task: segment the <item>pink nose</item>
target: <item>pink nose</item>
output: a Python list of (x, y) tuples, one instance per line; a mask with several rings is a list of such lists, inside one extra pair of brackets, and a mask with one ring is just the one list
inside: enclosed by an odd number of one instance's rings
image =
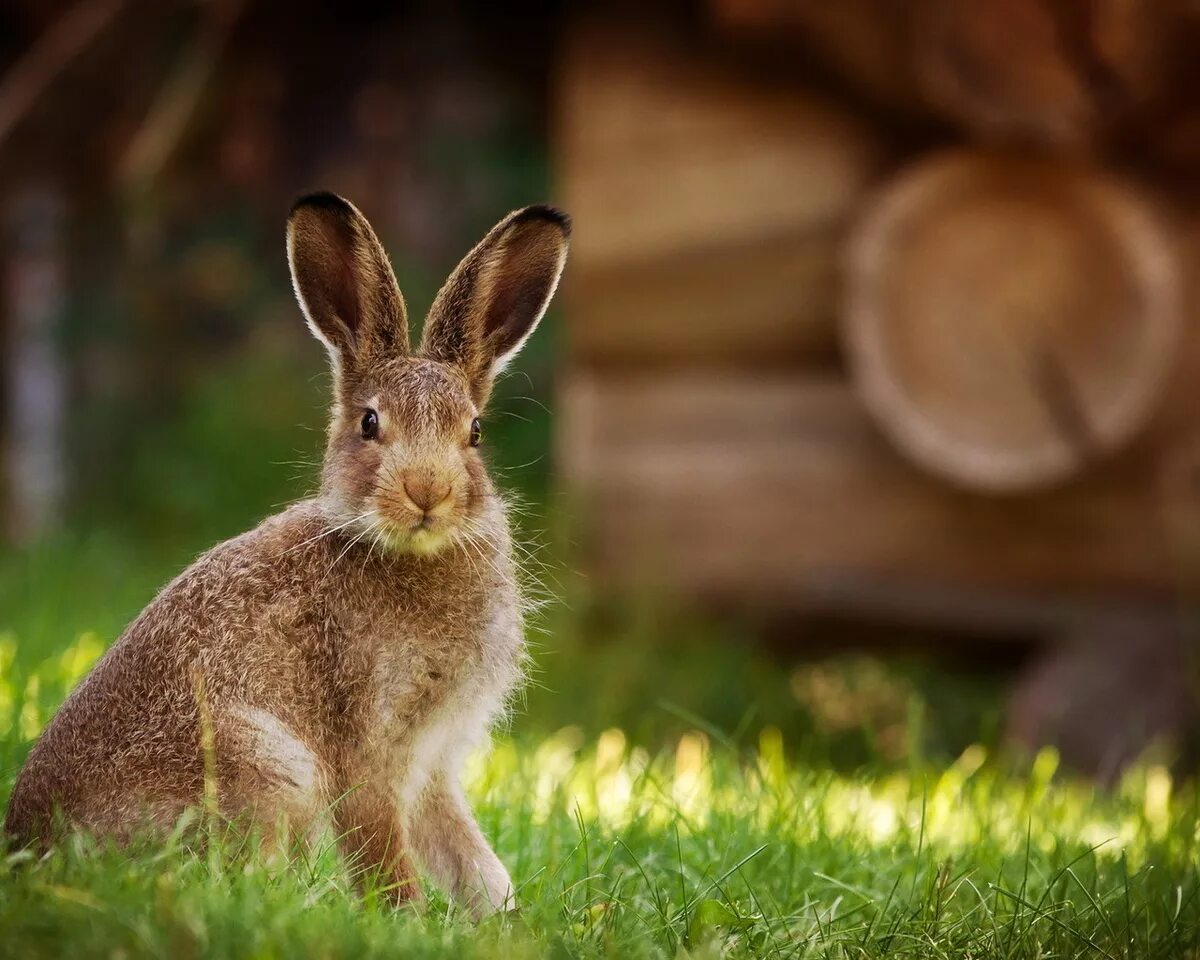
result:
[(404, 490), (408, 498), (415, 507), (424, 513), (429, 513), (447, 501), (451, 495), (451, 488), (449, 484), (438, 484), (429, 478), (406, 476), (403, 483)]

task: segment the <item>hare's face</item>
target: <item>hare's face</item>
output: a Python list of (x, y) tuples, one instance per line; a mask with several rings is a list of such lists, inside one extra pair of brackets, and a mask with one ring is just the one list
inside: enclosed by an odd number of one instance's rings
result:
[(342, 510), (360, 518), (356, 524), (375, 544), (403, 552), (434, 553), (460, 533), (468, 536), (491, 489), (477, 450), (481, 435), (477, 411), (467, 380), (456, 367), (428, 359), (406, 358), (390, 362), (356, 386), (354, 398), (337, 410), (325, 468), (325, 484)]
[(288, 227), (288, 252), (296, 294), (311, 328), (329, 352), (334, 373), (336, 399), (325, 463), (323, 492), (353, 534), (397, 551), (434, 553), (460, 534), (468, 537), (492, 490), (475, 447), (479, 441), (479, 421), (494, 379), (530, 335), (546, 309), (565, 263), (570, 222), (553, 207), (529, 207), (511, 214), (496, 225), (456, 268), (432, 304), (417, 351), (410, 349), (405, 305), (384, 251), (367, 221), (351, 204), (330, 194), (315, 194), (296, 203)]

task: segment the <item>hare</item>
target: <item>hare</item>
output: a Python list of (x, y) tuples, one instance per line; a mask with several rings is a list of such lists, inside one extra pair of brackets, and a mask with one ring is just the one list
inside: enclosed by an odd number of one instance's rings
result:
[(64, 704), (32, 750), (13, 790), (5, 828), (18, 842), (47, 844), (59, 824), (121, 838), (140, 826), (167, 827), (206, 796), (230, 817), (248, 816), (270, 833), (281, 822), (302, 833), (331, 820), (347, 858), (379, 874), (396, 900), (419, 898), (414, 862), (476, 915), (516, 905), (509, 876), (473, 818), (459, 783), (460, 762), (482, 740), (523, 674), (522, 609), (505, 510), (479, 456), (480, 424), (494, 378), (521, 348), (544, 314), (566, 262), (570, 220), (552, 206), (529, 206), (502, 219), (456, 268), (432, 304), (417, 351), (410, 348), (405, 304), (386, 256), (367, 219), (345, 199), (320, 192), (298, 200), (288, 220), (287, 251), (295, 293), (312, 332), (328, 351), (333, 375), (333, 401), (320, 492), (205, 554), (168, 585), (136, 619)]

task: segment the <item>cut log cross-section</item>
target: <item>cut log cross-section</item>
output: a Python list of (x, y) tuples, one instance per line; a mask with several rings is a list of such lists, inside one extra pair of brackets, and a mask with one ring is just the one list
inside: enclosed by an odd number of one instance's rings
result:
[(843, 327), (856, 388), (887, 435), (918, 464), (969, 489), (1014, 493), (1063, 481), (1130, 441), (1151, 416), (1172, 370), (1181, 327), (1178, 266), (1167, 233), (1131, 188), (1108, 175), (1049, 162), (959, 152), (925, 161), (898, 177), (871, 206), (852, 240)]

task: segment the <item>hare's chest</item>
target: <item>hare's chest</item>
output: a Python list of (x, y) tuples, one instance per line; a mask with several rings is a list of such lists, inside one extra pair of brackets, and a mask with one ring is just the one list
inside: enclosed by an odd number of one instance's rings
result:
[(409, 650), (403, 662), (386, 669), (376, 692), (376, 710), (389, 773), (402, 803), (411, 801), (435, 770), (458, 766), (469, 751), (481, 745), (521, 675), (520, 627), (492, 623), (487, 631), (444, 648), (429, 646)]

